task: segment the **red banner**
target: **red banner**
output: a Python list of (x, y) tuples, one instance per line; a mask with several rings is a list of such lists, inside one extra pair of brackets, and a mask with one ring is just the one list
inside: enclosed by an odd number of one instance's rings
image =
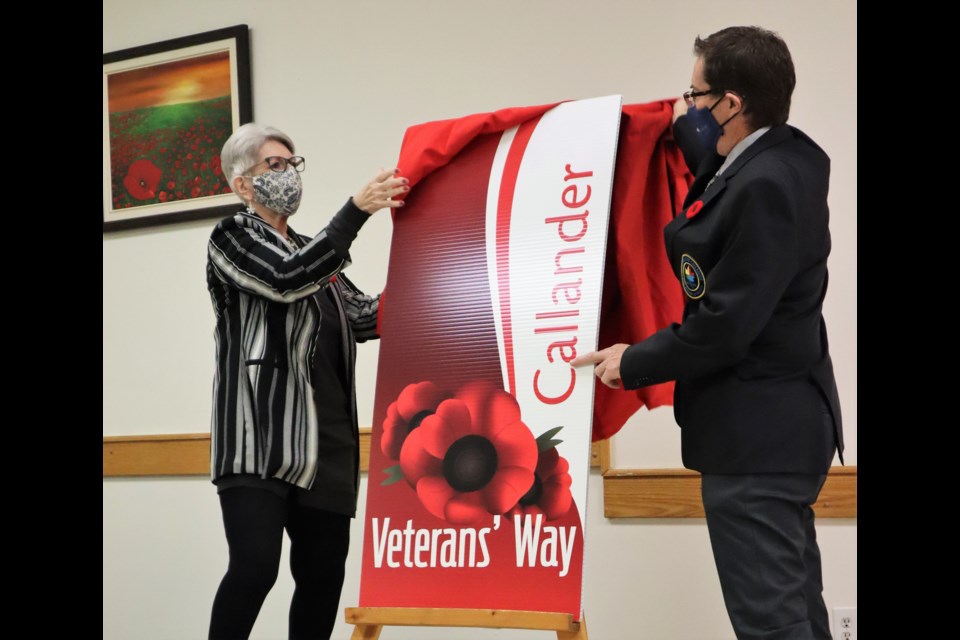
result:
[[(602, 291), (605, 310), (615, 301), (603, 287), (609, 211), (614, 175), (621, 110), (619, 96), (482, 115), (410, 128), (399, 166), (417, 184), (395, 221), (388, 280), (382, 312), (380, 357), (370, 465), (360, 606), (479, 608), (565, 612), (580, 617), (586, 503), (595, 380), (587, 367), (576, 371), (567, 364), (578, 354), (597, 349)], [(657, 135), (649, 137), (648, 165), (664, 164), (660, 138), (669, 125), (669, 116)], [(646, 194), (666, 193), (668, 202), (688, 177), (679, 173), (674, 183), (663, 177)], [(654, 330), (643, 325), (624, 332), (621, 322), (620, 335)], [(642, 401), (635, 394), (624, 393), (636, 407)], [(635, 131), (627, 121), (624, 129), (636, 143)], [(651, 118), (640, 118), (632, 124), (649, 126)], [(663, 319), (648, 313), (644, 325)]]

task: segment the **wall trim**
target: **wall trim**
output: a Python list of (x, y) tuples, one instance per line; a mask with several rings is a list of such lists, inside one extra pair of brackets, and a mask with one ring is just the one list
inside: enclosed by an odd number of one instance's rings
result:
[[(700, 494), (700, 477), (698, 473), (684, 469), (615, 469), (611, 467), (611, 445), (608, 439), (591, 445), (591, 466), (599, 470), (603, 482), (604, 510), (606, 518), (704, 518)], [(165, 476), (210, 476), (210, 436), (206, 433), (103, 436), (103, 478)], [(857, 518), (857, 466), (833, 467), (815, 507), (818, 518)], [(371, 432), (370, 428), (361, 428), (360, 433), (360, 463), (362, 472), (368, 472)]]
[[(103, 477), (184, 476), (210, 476), (210, 433), (191, 433), (187, 434), (158, 434), (131, 436), (103, 436)], [(360, 429), (360, 457), (361, 471), (367, 472), (370, 446), (370, 428)]]
[[(186, 434), (159, 434), (128, 436), (103, 436), (103, 477), (183, 476), (210, 475), (210, 436), (207, 432)], [(609, 467), (610, 452), (608, 440), (593, 444), (591, 452), (591, 465), (602, 470)], [(371, 428), (360, 428), (360, 464), (362, 473), (368, 471), (371, 435)]]
[[(604, 513), (607, 518), (703, 518), (704, 514), (700, 494), (700, 474), (686, 469), (609, 469), (603, 474), (604, 490)], [(857, 466), (832, 467), (814, 508), (818, 518), (857, 518)]]

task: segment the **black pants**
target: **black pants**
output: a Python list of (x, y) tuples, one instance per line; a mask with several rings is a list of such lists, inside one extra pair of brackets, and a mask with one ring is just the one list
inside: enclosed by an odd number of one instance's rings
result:
[(702, 478), (702, 495), (711, 543), (727, 611), (739, 640), (830, 640), (828, 617), (822, 594), (821, 562), (811, 505), (816, 501), (826, 476), (793, 474), (721, 475), (704, 474)]
[(329, 639), (335, 623), (344, 576), (344, 565), (349, 545), (350, 517), (299, 505), (293, 493), (286, 499), (269, 491), (250, 487), (234, 487), (219, 494), (229, 552), (229, 565), (214, 600), (209, 637), (218, 640), (235, 640), (248, 638), (266, 596), (276, 581), (280, 562), (283, 532), (285, 528), (291, 541), (290, 563), (295, 589), (289, 615), (289, 639)]

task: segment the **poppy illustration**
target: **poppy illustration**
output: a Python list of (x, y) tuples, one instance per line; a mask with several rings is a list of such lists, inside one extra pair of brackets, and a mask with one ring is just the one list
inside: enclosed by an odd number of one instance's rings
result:
[(539, 460), (537, 464), (533, 486), (528, 491), (508, 513), (507, 516), (542, 514), (546, 520), (554, 520), (563, 516), (569, 511), (573, 500), (570, 488), (572, 481), (569, 471), (569, 463), (560, 455), (556, 448), (553, 447), (539, 452)]
[(161, 170), (151, 161), (144, 159), (138, 159), (131, 164), (123, 181), (124, 186), (130, 195), (139, 200), (146, 200), (156, 198), (156, 190), (161, 178)]
[(418, 428), (425, 418), (435, 413), (440, 403), (452, 396), (430, 381), (423, 381), (406, 386), (396, 400), (388, 407), (380, 443), (382, 451), (389, 459), (399, 460), (401, 449), (409, 433)]
[(522, 422), (520, 408), (513, 396), (487, 383), (471, 383), (458, 392), (456, 397), (441, 402), (435, 413), (424, 418), (419, 427), (408, 435), (400, 453), (400, 466), (404, 477), (415, 490), (422, 504), (432, 515), (455, 524), (472, 524), (492, 515), (502, 514), (515, 505), (533, 486), (538, 456), (537, 443), (527, 425)]

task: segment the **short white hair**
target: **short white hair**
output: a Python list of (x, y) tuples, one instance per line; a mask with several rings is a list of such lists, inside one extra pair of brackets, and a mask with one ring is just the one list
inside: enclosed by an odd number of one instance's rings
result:
[(260, 148), (267, 142), (272, 140), (284, 144), (293, 154), (295, 150), (294, 144), (288, 135), (271, 126), (266, 126), (251, 122), (243, 125), (236, 130), (225, 142), (221, 151), (221, 167), (224, 175), (232, 189), (234, 178), (241, 175), (259, 162)]

